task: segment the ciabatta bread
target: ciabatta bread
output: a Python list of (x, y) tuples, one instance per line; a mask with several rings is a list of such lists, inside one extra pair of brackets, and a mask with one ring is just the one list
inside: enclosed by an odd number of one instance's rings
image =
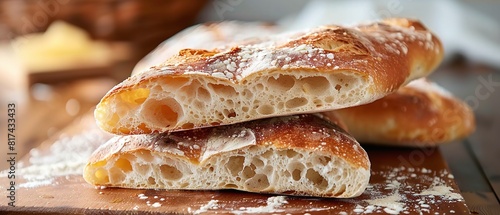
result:
[(185, 49), (162, 65), (154, 67), (150, 70), (131, 77), (119, 84), (109, 91), (97, 106), (95, 116), (98, 125), (104, 130), (118, 134), (135, 134), (172, 131), (237, 123), (261, 118), (333, 110), (368, 103), (380, 98), (396, 90), (411, 80), (428, 75), (442, 59), (443, 52), (441, 42), (418, 21), (403, 19), (390, 19), (377, 23), (353, 27), (325, 26), (299, 33), (286, 34), (258, 42), (210, 51)]
[(366, 153), (353, 138), (338, 127), (313, 115), (296, 115), (291, 116), (265, 119), (231, 125), (176, 132), (167, 134), (116, 136), (94, 152), (84, 170), (84, 179), (91, 184), (111, 187), (161, 189), (208, 190), (233, 189), (254, 192), (326, 197), (358, 197), (365, 189), (368, 184), (370, 175), (370, 163)]
[(333, 114), (345, 123), (350, 133), (360, 142), (364, 144), (378, 144), (402, 146), (429, 146), (448, 142), (466, 137), (474, 131), (475, 127), (474, 114), (470, 107), (465, 103), (451, 94), (441, 87), (424, 79), (419, 79), (402, 88), (396, 92), (372, 103), (325, 113), (326, 115)]

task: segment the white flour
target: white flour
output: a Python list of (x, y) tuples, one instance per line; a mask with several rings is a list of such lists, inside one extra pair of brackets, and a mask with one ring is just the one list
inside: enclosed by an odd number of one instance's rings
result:
[(463, 199), (463, 197), (458, 193), (456, 193), (452, 192), (452, 188), (444, 185), (438, 185), (436, 186), (431, 186), (430, 188), (425, 190), (418, 194), (414, 194), (421, 196), (421, 195), (434, 196), (440, 196), (443, 198), (442, 199), (450, 201), (462, 201)]
[[(449, 187), (445, 181), (447, 179), (451, 179), (454, 177), (446, 171), (435, 172), (430, 169), (422, 168), (409, 168), (402, 167), (392, 169), (388, 171), (372, 172), (372, 176), (377, 175), (381, 175), (386, 179), (384, 184), (369, 185), (364, 193), (369, 195), (370, 199), (358, 203), (352, 212), (359, 214), (381, 213), (394, 214), (404, 214), (424, 212), (428, 212), (432, 211), (439, 199), (444, 201), (451, 202), (463, 201), (463, 197), (458, 193), (454, 192), (452, 187)], [(413, 178), (410, 173), (416, 172), (421, 181), (425, 181), (428, 183), (420, 184), (415, 184), (407, 181)], [(391, 194), (384, 194), (379, 190), (391, 190)], [(413, 199), (414, 206), (409, 207), (410, 199)], [(455, 213), (455, 210), (450, 210), (450, 213)]]
[(236, 211), (232, 211), (232, 213), (237, 214), (243, 214), (248, 213), (252, 214), (257, 213), (268, 213), (281, 212), (285, 211), (281, 209), (276, 209), (283, 205), (288, 203), (285, 196), (275, 196), (273, 197), (269, 197), (267, 200), (267, 204), (266, 206), (252, 207), (243, 207), (239, 209), (241, 210)]
[(402, 211), (405, 210), (405, 205), (406, 204), (402, 203), (402, 199), (399, 193), (395, 193), (389, 196), (386, 196), (382, 198), (370, 200), (366, 200), (366, 202), (373, 206), (384, 207), (384, 211), (387, 213), (393, 214), (397, 214)]
[[(20, 187), (31, 188), (50, 185), (57, 183), (52, 183), (55, 177), (73, 175), (81, 175), (89, 157), (97, 147), (105, 142), (109, 139), (109, 136), (103, 132), (96, 129), (91, 129), (74, 136), (68, 137), (62, 137), (51, 145), (47, 153), (42, 153), (36, 148), (31, 150), (29, 154), (30, 157), (29, 162), (30, 164), (26, 166), (23, 165), (18, 167), (17, 173), (28, 182), (19, 185)], [(7, 171), (0, 172), (0, 176), (6, 175)]]
[[(218, 200), (210, 200), (208, 203), (202, 206), (197, 210), (192, 213), (197, 214), (199, 214), (207, 212), (210, 209), (217, 209), (219, 207), (218, 204)], [(188, 212), (191, 213), (190, 208), (188, 208)]]

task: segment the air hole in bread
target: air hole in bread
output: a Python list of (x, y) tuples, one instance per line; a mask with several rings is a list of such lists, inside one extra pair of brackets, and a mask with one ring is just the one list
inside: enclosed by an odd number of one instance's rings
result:
[(299, 98), (295, 98), (288, 100), (285, 104), (286, 108), (292, 109), (295, 108), (301, 107), (307, 104), (308, 102), (308, 100), (306, 98), (302, 97), (297, 97)]
[(165, 78), (164, 81), (165, 83), (160, 86), (167, 86), (170, 88), (164, 90), (168, 91), (176, 90), (184, 86), (189, 83), (190, 79), (191, 78), (185, 77), (167, 77), (169, 78)]
[(157, 85), (153, 86), (152, 88), (150, 88), (152, 92), (160, 92), (164, 90), (165, 89), (161, 86), (163, 85)]
[(168, 127), (173, 126), (176, 124), (180, 114), (182, 114), (182, 110), (180, 106), (175, 99), (170, 98), (166, 98), (160, 101), (158, 100), (149, 100), (145, 102), (142, 109), (142, 113), (144, 120), (157, 127)]
[(302, 171), (303, 170), (295, 169), (294, 169), (292, 173), (292, 176), (293, 180), (298, 181), (300, 180), (302, 176), (301, 177)]
[(216, 95), (225, 97), (230, 98), (234, 97), (238, 94), (237, 93), (233, 87), (221, 84), (215, 84), (209, 83), (208, 85), (213, 91)]
[(94, 175), (97, 180), (98, 181), (102, 183), (102, 184), (106, 183), (110, 183), (109, 182), (108, 172), (105, 170), (101, 168), (95, 171)]
[(325, 103), (333, 103), (334, 99), (334, 97), (332, 96), (327, 96), (325, 99)]
[(211, 101), (211, 96), (210, 92), (205, 89), (201, 87), (199, 87), (198, 89), (197, 87), (196, 94), (196, 98), (201, 101), (207, 103)]
[(243, 90), (242, 94), (244, 98), (244, 99), (249, 100), (253, 99), (253, 93), (248, 89), (244, 89), (244, 92)]
[[(198, 100), (195, 100), (193, 103), (193, 105), (195, 109), (199, 109), (203, 110), (205, 105), (204, 103)], [(200, 116), (197, 114), (194, 115), (198, 116), (197, 118)]]
[(298, 153), (293, 150), (289, 150), (291, 149), (287, 150), (286, 151), (286, 155), (288, 158), (292, 158), (298, 155), (300, 153)]
[(292, 172), (292, 175), (293, 179), (297, 181), (301, 179), (302, 177), (302, 171), (303, 171), (305, 167), (304, 164), (303, 164), (299, 162), (293, 162), (289, 164), (288, 164), (287, 168), (289, 172)]
[(148, 177), (147, 182), (147, 183), (151, 185), (155, 185), (156, 183), (156, 182), (155, 178), (151, 177)]
[(219, 112), (221, 111), (216, 111), (216, 120), (217, 118), (220, 122), (221, 121), (225, 118), (223, 113)]
[(107, 124), (111, 126), (116, 126), (118, 123), (120, 119), (119, 115), (116, 113), (114, 113), (109, 121), (107, 121)]
[(256, 85), (255, 86), (255, 91), (260, 91), (264, 90), (264, 88), (263, 84), (259, 83)]
[(141, 164), (140, 165), (134, 166), (134, 171), (141, 175), (145, 175), (149, 174), (151, 170), (149, 165), (145, 165)]
[(229, 158), (227, 164), (226, 162), (226, 167), (228, 168), (232, 175), (232, 176), (236, 176), (243, 170), (243, 166), (245, 158), (242, 156), (233, 156)]
[(132, 170), (132, 167), (130, 161), (126, 159), (122, 158), (118, 159), (115, 163), (115, 166), (120, 169), (124, 172), (128, 172)]
[(131, 126), (127, 125), (125, 125), (125, 127), (121, 127), (119, 128), (119, 132), (125, 134), (130, 133), (130, 129), (126, 128)]
[(342, 184), (339, 189), (340, 190), (336, 192), (336, 195), (342, 195), (346, 190), (346, 185)]
[(138, 129), (145, 133), (150, 133), (152, 132), (151, 129), (149, 129), (145, 123), (142, 123), (138, 125)]
[(169, 180), (178, 180), (183, 177), (183, 173), (176, 168), (172, 166), (168, 165), (160, 165), (160, 172), (163, 178)]
[(322, 94), (329, 89), (330, 89), (330, 82), (324, 77), (306, 77), (301, 79), (300, 78), (299, 82), (302, 86), (302, 91), (305, 93), (312, 95), (320, 95)]
[(142, 161), (147, 162), (152, 162), (154, 158), (153, 157), (150, 152), (145, 150), (142, 150), (138, 152), (138, 156)]
[(268, 150), (261, 154), (262, 157), (268, 159), (273, 155), (273, 152), (270, 150)]
[(260, 168), (260, 173), (262, 173), (268, 175), (272, 175), (274, 170), (273, 167), (274, 166), (268, 165)]
[(236, 114), (234, 110), (233, 109), (229, 110), (228, 109), (224, 109), (223, 111), (226, 118), (227, 117), (229, 118), (236, 117)]
[(244, 178), (250, 178), (254, 176), (255, 176), (256, 172), (255, 171), (256, 168), (254, 164), (249, 165), (251, 166), (246, 166), (243, 168), (242, 175), (240, 175)]
[(336, 90), (340, 92), (340, 91), (342, 87), (341, 85), (337, 84), (335, 87)]
[(184, 129), (190, 129), (194, 128), (194, 124), (192, 123), (186, 123), (182, 125), (181, 128)]
[(267, 115), (274, 114), (275, 112), (275, 110), (273, 106), (266, 104), (265, 104), (258, 107), (257, 112), (262, 115)]
[(109, 169), (109, 175), (108, 175), (110, 183), (121, 183), (125, 178), (125, 174), (119, 168), (113, 167)]
[(238, 186), (234, 184), (226, 184), (222, 187), (230, 189), (238, 188)]
[(255, 176), (249, 179), (245, 182), (245, 188), (251, 191), (262, 191), (269, 187), (269, 181), (266, 175), (262, 174), (256, 174)]
[(278, 77), (270, 77), (267, 81), (267, 86), (268, 84), (270, 88), (276, 89), (280, 91), (287, 91), (291, 89), (295, 84), (295, 77), (286, 75), (278, 75)]
[(321, 189), (327, 188), (328, 184), (327, 180), (316, 171), (313, 169), (308, 169), (306, 173), (306, 178), (310, 181), (317, 187)]
[(322, 156), (320, 157), (315, 157), (315, 160), (320, 163), (320, 164), (324, 166), (328, 164), (331, 160), (332, 159), (326, 156)]
[(138, 105), (142, 104), (149, 96), (150, 92), (150, 90), (146, 88), (137, 88), (139, 89), (125, 91), (121, 93), (120, 94), (120, 99), (125, 102), (129, 104)]
[(252, 165), (253, 163), (256, 167), (260, 167), (259, 168), (264, 166), (264, 162), (260, 159), (256, 157), (255, 156), (252, 160)]

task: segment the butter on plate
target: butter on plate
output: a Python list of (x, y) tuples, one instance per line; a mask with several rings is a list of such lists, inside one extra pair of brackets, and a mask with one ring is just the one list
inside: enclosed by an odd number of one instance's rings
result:
[(101, 41), (95, 41), (91, 39), (89, 34), (84, 30), (77, 27), (61, 21), (56, 21), (50, 25), (46, 32), (26, 35), (21, 36), (12, 41), (12, 49), (19, 58), (25, 69), (31, 72), (41, 72), (48, 71), (69, 69), (87, 67), (97, 67), (105, 65), (109, 65), (112, 61), (112, 51), (110, 45)]

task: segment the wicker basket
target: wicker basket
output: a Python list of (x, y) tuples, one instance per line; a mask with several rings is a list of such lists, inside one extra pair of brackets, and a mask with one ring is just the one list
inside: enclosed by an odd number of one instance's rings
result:
[(208, 0), (0, 0), (0, 39), (9, 39), (29, 33), (45, 31), (53, 20), (62, 20), (87, 30), (93, 38), (114, 41), (126, 41), (130, 43), (134, 53), (133, 60), (138, 60), (145, 55), (165, 39), (186, 27), (191, 25), (199, 12)]

